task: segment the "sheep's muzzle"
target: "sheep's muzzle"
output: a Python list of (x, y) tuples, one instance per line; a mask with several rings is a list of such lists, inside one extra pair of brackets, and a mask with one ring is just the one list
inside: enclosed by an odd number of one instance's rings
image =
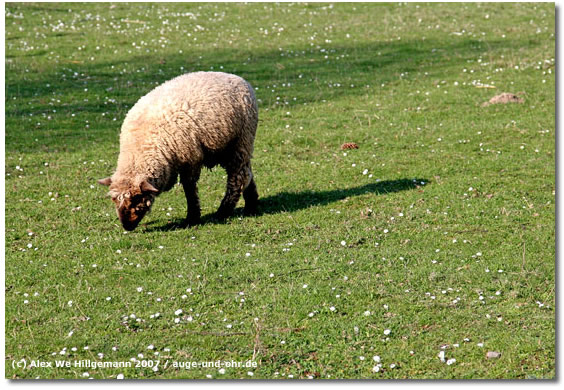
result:
[(145, 214), (145, 210), (139, 210), (123, 208), (117, 210), (117, 214), (124, 229), (128, 231), (133, 231), (139, 224)]
[(135, 221), (134, 222), (122, 220), (121, 222), (124, 229), (128, 231), (133, 231), (138, 225), (140, 221), (140, 219), (139, 219)]

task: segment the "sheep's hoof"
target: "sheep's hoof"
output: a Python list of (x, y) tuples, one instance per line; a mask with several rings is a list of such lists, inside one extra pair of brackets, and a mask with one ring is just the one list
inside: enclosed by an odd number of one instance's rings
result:
[(223, 221), (233, 215), (233, 210), (229, 211), (219, 209), (214, 215), (214, 218), (217, 220)]
[(244, 215), (247, 216), (253, 216), (258, 215), (258, 209), (257, 205), (253, 205), (251, 206), (245, 206), (243, 212)]
[(200, 220), (199, 218), (187, 218), (181, 223), (181, 227), (184, 228), (190, 228), (199, 225), (201, 221)]

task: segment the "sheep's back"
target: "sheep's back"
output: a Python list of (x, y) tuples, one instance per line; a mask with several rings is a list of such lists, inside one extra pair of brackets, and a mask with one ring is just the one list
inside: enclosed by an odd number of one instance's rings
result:
[(243, 79), (234, 75), (217, 72), (197, 72), (180, 76), (167, 82), (156, 88), (140, 99), (128, 113), (122, 127), (121, 142), (123, 147), (131, 147), (145, 153), (164, 153), (169, 163), (196, 163), (198, 159), (202, 160), (205, 153), (219, 153), (235, 140), (242, 137), (254, 139), (258, 117), (256, 99), (252, 87)]

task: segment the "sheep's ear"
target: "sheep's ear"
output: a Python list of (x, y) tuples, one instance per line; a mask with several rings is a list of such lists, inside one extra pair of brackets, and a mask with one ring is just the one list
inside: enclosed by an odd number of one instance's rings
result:
[(147, 181), (145, 179), (140, 185), (140, 189), (143, 193), (148, 192), (158, 193), (160, 191), (157, 189)]
[(109, 177), (102, 179), (98, 180), (98, 183), (105, 186), (109, 186), (111, 183), (112, 182), (111, 177)]

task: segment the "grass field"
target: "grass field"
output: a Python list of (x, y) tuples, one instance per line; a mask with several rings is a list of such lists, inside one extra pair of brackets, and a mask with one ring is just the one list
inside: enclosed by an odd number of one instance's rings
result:
[[(309, 378), (518, 379), (555, 377), (555, 14), (554, 3), (368, 4), (276, 4), (6, 3), (5, 155), (5, 300), (6, 378), (225, 378), (264, 379)], [(259, 216), (242, 217), (242, 200), (233, 218), (222, 224), (211, 219), (226, 189), (224, 170), (203, 171), (199, 186), (204, 224), (190, 230), (176, 227), (187, 211), (181, 186), (161, 195), (136, 231), (127, 234), (120, 225), (112, 203), (96, 180), (110, 175), (116, 167), (120, 125), (133, 103), (157, 85), (180, 74), (199, 70), (218, 70), (241, 75), (255, 87), (261, 113), (253, 162), (261, 203)], [(501, 92), (519, 93), (523, 104), (481, 105)], [(180, 367), (185, 362), (240, 361), (244, 367)], [(102, 362), (130, 362), (132, 367), (91, 367)], [(51, 362), (52, 367), (30, 367), (31, 361)], [(359, 149), (341, 150), (345, 142), (355, 142)], [(501, 352), (499, 358), (486, 359), (487, 352)], [(55, 360), (68, 362), (71, 367), (56, 367)], [(25, 359), (27, 367), (11, 363)]]

